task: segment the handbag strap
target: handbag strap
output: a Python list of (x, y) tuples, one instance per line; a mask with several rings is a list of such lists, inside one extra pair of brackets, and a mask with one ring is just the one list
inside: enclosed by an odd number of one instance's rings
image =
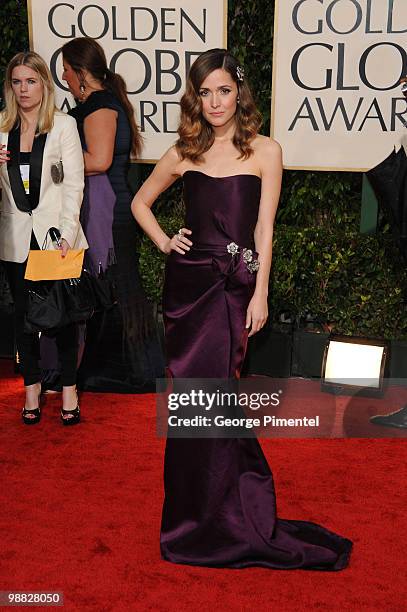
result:
[(59, 247), (60, 245), (61, 235), (59, 229), (54, 227), (50, 227), (52, 228), (49, 228), (46, 234), (42, 245), (41, 250), (45, 250), (47, 249), (48, 241), (48, 237), (51, 241), (52, 242), (56, 242)]

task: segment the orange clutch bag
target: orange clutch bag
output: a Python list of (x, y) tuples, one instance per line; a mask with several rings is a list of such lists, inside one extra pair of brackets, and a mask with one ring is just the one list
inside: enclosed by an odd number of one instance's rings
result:
[(61, 251), (57, 250), (30, 250), (25, 273), (25, 279), (32, 281), (55, 280), (60, 280), (74, 278), (78, 278), (81, 276), (84, 256), (84, 250), (69, 249), (65, 257), (61, 257)]

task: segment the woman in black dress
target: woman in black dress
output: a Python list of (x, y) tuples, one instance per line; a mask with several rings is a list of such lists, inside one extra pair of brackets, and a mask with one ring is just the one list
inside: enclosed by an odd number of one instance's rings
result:
[(127, 180), (130, 154), (137, 157), (141, 149), (141, 137), (135, 121), (133, 108), (127, 96), (125, 83), (121, 76), (109, 70), (103, 49), (94, 39), (78, 38), (67, 42), (62, 49), (64, 69), (63, 77), (78, 104), (69, 113), (76, 119), (84, 153), (86, 183), (82, 215), (82, 223), (90, 245), (85, 263), (96, 275), (102, 271), (113, 278), (119, 303), (107, 312), (96, 315), (88, 324), (85, 351), (79, 373), (80, 384), (85, 390), (120, 392), (139, 392), (153, 387), (156, 378), (163, 375), (163, 359), (152, 314), (152, 309), (145, 296), (138, 271), (138, 255), (136, 249), (138, 229), (130, 210), (132, 195)]

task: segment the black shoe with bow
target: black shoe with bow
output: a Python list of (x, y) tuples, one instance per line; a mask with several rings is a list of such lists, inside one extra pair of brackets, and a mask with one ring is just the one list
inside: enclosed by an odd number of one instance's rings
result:
[(80, 410), (79, 403), (74, 410), (67, 410), (63, 408), (62, 407), (61, 412), (60, 414), (63, 425), (68, 426), (78, 424), (80, 421)]
[(28, 425), (32, 425), (37, 423), (40, 421), (41, 417), (41, 410), (40, 405), (38, 408), (32, 409), (27, 409), (25, 406), (22, 411), (22, 419), (24, 423)]

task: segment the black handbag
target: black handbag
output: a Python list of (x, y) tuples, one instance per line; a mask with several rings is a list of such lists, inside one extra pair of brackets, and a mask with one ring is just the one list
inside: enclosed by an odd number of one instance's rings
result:
[(85, 321), (91, 317), (97, 308), (97, 300), (93, 288), (92, 278), (85, 270), (79, 279), (71, 279), (52, 281), (30, 282), (31, 286), (28, 291), (28, 302), (25, 320), (25, 331), (30, 333), (35, 332), (56, 330), (71, 323)]
[(106, 309), (112, 306), (116, 301), (111, 281), (100, 274), (98, 278), (91, 275), (87, 270), (83, 269), (80, 278), (50, 281), (28, 281), (28, 301), (25, 319), (25, 332), (32, 333), (41, 331), (52, 332), (71, 323), (82, 322), (86, 321), (97, 311)]

